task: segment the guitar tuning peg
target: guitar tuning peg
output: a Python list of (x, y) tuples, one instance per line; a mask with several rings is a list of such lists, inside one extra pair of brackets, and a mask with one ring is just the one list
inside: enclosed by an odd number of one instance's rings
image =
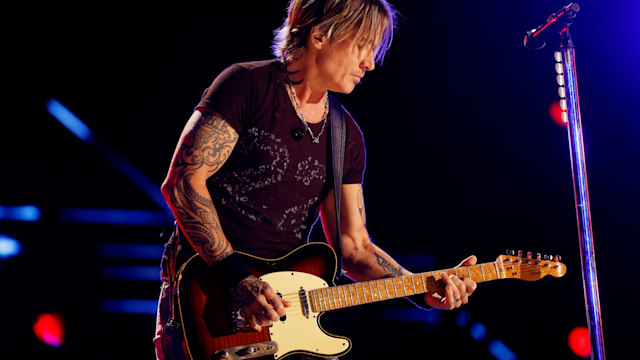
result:
[(554, 262), (558, 262), (561, 261), (561, 256), (557, 255), (554, 257)]
[(508, 248), (505, 252), (506, 255), (510, 255), (511, 250), (509, 249)]
[(549, 260), (549, 255), (547, 254), (545, 254), (543, 258), (545, 260)]
[(521, 250), (518, 250), (518, 255), (516, 256), (521, 257), (522, 257), (523, 253)]
[(557, 75), (557, 82), (559, 86), (564, 86), (564, 79), (563, 75)]
[(532, 259), (532, 252), (527, 252), (527, 257), (528, 259)]
[(537, 253), (537, 257), (536, 255), (537, 260), (541, 260), (541, 254), (539, 253)]

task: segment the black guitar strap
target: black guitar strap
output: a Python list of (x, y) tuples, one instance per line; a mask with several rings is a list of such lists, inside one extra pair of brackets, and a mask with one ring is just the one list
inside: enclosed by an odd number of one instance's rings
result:
[(340, 222), (340, 205), (344, 158), (346, 135), (346, 121), (343, 108), (341, 104), (335, 97), (328, 95), (330, 104), (331, 134), (331, 144), (333, 164), (333, 174), (335, 198), (336, 220), (337, 230), (335, 244), (334, 243), (337, 259), (337, 267), (338, 271), (336, 275), (336, 280), (343, 274), (342, 265)]

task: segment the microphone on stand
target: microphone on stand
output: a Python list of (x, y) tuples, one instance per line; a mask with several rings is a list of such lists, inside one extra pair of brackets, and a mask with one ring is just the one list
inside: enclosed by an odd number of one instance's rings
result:
[(549, 16), (545, 23), (544, 23), (535, 29), (528, 31), (524, 39), (524, 46), (530, 50), (538, 50), (542, 48), (546, 45), (546, 41), (549, 37), (562, 31), (568, 26), (572, 24), (575, 17), (580, 10), (580, 7), (578, 3), (571, 3), (555, 13)]

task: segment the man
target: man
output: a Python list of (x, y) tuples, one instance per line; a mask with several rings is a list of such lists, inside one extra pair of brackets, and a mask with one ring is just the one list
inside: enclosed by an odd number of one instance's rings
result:
[[(170, 311), (172, 275), (183, 260), (196, 251), (227, 289), (233, 303), (253, 330), (260, 331), (262, 324), (285, 316), (289, 302), (280, 298), (267, 283), (250, 274), (236, 250), (266, 258), (278, 257), (305, 243), (312, 226), (320, 213), (329, 244), (335, 244), (337, 229), (334, 192), (331, 177), (330, 136), (328, 126), (329, 92), (350, 93), (366, 73), (374, 69), (377, 60), (381, 62), (393, 36), (395, 12), (385, 0), (290, 0), (287, 19), (276, 33), (273, 47), (277, 60), (236, 64), (223, 71), (205, 93), (181, 135), (162, 191), (172, 209), (184, 239), (177, 245), (181, 248), (177, 263), (165, 262), (156, 341), (157, 356), (161, 359), (184, 356), (178, 351), (170, 350), (181, 339), (170, 339), (166, 332)], [(358, 281), (411, 274), (370, 240), (367, 230), (362, 187), (365, 152), (361, 131), (347, 112), (345, 159), (340, 212), (343, 266), (349, 277)], [(454, 309), (466, 303), (476, 284), (469, 278), (448, 277), (443, 274), (444, 292), (426, 294), (424, 300), (428, 306), (444, 309)], [(473, 265), (477, 260), (472, 255), (460, 265)]]

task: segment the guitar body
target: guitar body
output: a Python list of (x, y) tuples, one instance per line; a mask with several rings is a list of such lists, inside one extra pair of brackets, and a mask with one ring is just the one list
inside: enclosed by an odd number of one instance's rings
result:
[(336, 274), (336, 255), (328, 245), (321, 243), (311, 243), (297, 249), (282, 258), (274, 259), (264, 259), (240, 253), (253, 275), (269, 283), (273, 290), (291, 302), (285, 318), (275, 322), (270, 326), (264, 326), (260, 332), (239, 328), (227, 292), (215, 280), (206, 264), (197, 254), (183, 265), (178, 276), (178, 304), (180, 319), (182, 323), (187, 351), (192, 360), (209, 359), (249, 359), (265, 357), (275, 359), (280, 359), (292, 354), (301, 353), (323, 357), (337, 357), (349, 351), (351, 343), (347, 338), (330, 335), (321, 328), (319, 321), (321, 312), (305, 311), (304, 296), (297, 296), (301, 290), (309, 290), (329, 287)]
[(438, 279), (443, 271), (451, 276), (468, 277), (477, 283), (501, 279), (539, 280), (545, 276), (562, 277), (566, 272), (566, 266), (558, 261), (558, 256), (552, 260), (549, 256), (533, 258), (531, 252), (525, 257), (513, 253), (499, 256), (495, 262), (422, 273), (372, 280), (336, 286), (332, 283), (336, 273), (336, 255), (328, 245), (321, 243), (313, 243), (302, 246), (279, 259), (265, 259), (240, 253), (253, 275), (269, 283), (275, 292), (290, 302), (286, 317), (263, 327), (259, 333), (248, 329), (236, 309), (232, 309), (228, 293), (214, 278), (209, 267), (197, 254), (183, 265), (178, 275), (177, 303), (184, 334), (186, 350), (192, 360), (213, 360), (217, 359), (238, 360), (269, 357), (276, 360), (299, 353), (328, 358), (341, 356), (350, 350), (351, 342), (347, 338), (330, 335), (321, 328), (319, 318), (323, 311), (331, 311), (353, 306), (438, 291)]

